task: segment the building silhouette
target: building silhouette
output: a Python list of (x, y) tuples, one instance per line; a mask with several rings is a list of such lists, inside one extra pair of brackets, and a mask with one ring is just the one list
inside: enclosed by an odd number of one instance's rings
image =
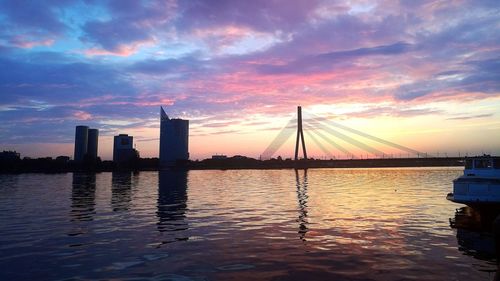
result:
[(89, 129), (88, 132), (87, 154), (87, 156), (91, 159), (97, 159), (98, 155), (98, 141), (99, 131), (96, 129)]
[(19, 153), (15, 151), (2, 151), (4, 152), (0, 152), (0, 162), (4, 162), (19, 161), (20, 159), (20, 153)]
[(85, 156), (87, 152), (88, 146), (88, 126), (76, 126), (75, 138), (74, 155), (74, 160), (77, 162), (83, 162)]
[(96, 160), (98, 157), (98, 129), (91, 129), (87, 126), (76, 126), (75, 136), (74, 157), (75, 162), (83, 162), (86, 158), (90, 160)]
[(170, 119), (161, 107), (160, 126), (160, 168), (175, 166), (180, 161), (185, 161), (189, 159), (188, 143), (189, 133), (189, 120), (177, 119)]
[(113, 162), (119, 165), (122, 164), (130, 164), (139, 158), (138, 152), (133, 147), (133, 137), (126, 134), (119, 134), (118, 136), (114, 136), (113, 157)]

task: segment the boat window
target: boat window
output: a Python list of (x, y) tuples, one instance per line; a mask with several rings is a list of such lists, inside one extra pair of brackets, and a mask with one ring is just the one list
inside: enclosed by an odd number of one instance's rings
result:
[(470, 159), (466, 159), (465, 164), (465, 169), (472, 169), (473, 167), (473, 161)]
[(492, 167), (492, 164), (490, 159), (477, 159), (474, 164), (476, 169), (488, 169)]
[(495, 169), (500, 169), (500, 159), (494, 159), (494, 161), (493, 165)]

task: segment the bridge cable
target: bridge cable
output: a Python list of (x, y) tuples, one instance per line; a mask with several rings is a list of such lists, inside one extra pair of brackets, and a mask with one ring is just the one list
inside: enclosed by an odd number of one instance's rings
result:
[(264, 151), (262, 154), (262, 159), (270, 159), (282, 146), (293, 134), (296, 130), (294, 124), (296, 124), (297, 120), (296, 118), (292, 118), (288, 123), (278, 134)]
[(328, 143), (333, 146), (338, 150), (342, 152), (347, 155), (353, 155), (352, 153), (339, 144), (335, 142), (330, 138), (326, 136), (318, 130), (311, 128), (313, 127), (307, 126), (309, 131), (315, 134)]
[(363, 143), (356, 140), (342, 133), (338, 132), (338, 131), (327, 126), (321, 122), (316, 121), (318, 120), (313, 119), (313, 122), (307, 124), (312, 124), (318, 126), (323, 130), (357, 147), (376, 156), (385, 154), (385, 153), (381, 151)]
[(327, 156), (331, 159), (336, 158), (328, 151), (329, 150), (325, 148), (311, 132), (307, 130), (305, 130), (305, 132), (308, 136), (309, 138), (313, 140), (313, 141), (323, 152)]
[(358, 135), (375, 141), (392, 147), (410, 153), (417, 155), (426, 155), (426, 153), (421, 152), (392, 142), (373, 136), (360, 131), (340, 124), (323, 117), (318, 116), (309, 112), (307, 113), (311, 115), (312, 115), (314, 120), (318, 122), (322, 122), (325, 121), (327, 122), (331, 125)]

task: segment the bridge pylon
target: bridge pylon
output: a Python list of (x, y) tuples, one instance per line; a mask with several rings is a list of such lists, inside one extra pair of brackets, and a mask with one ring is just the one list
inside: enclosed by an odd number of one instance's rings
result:
[(297, 106), (297, 133), (295, 151), (295, 155), (294, 160), (298, 160), (299, 146), (299, 142), (300, 140), (302, 144), (303, 158), (307, 160), (307, 154), (306, 147), (304, 139), (304, 136), (302, 122), (302, 113), (301, 106)]

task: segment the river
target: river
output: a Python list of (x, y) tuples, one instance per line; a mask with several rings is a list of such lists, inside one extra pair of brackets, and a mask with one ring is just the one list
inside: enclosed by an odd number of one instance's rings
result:
[(445, 200), (452, 187), (452, 180), (461, 174), (461, 168), (374, 168), (369, 169), (249, 170), (228, 170), (84, 174), (80, 173), (0, 175), (0, 280), (97, 280), (106, 279), (131, 280), (493, 280), (497, 268), (495, 258), (487, 253), (495, 246), (488, 235), (470, 229), (452, 228), (449, 223), (456, 220), (456, 210), (463, 206)]

